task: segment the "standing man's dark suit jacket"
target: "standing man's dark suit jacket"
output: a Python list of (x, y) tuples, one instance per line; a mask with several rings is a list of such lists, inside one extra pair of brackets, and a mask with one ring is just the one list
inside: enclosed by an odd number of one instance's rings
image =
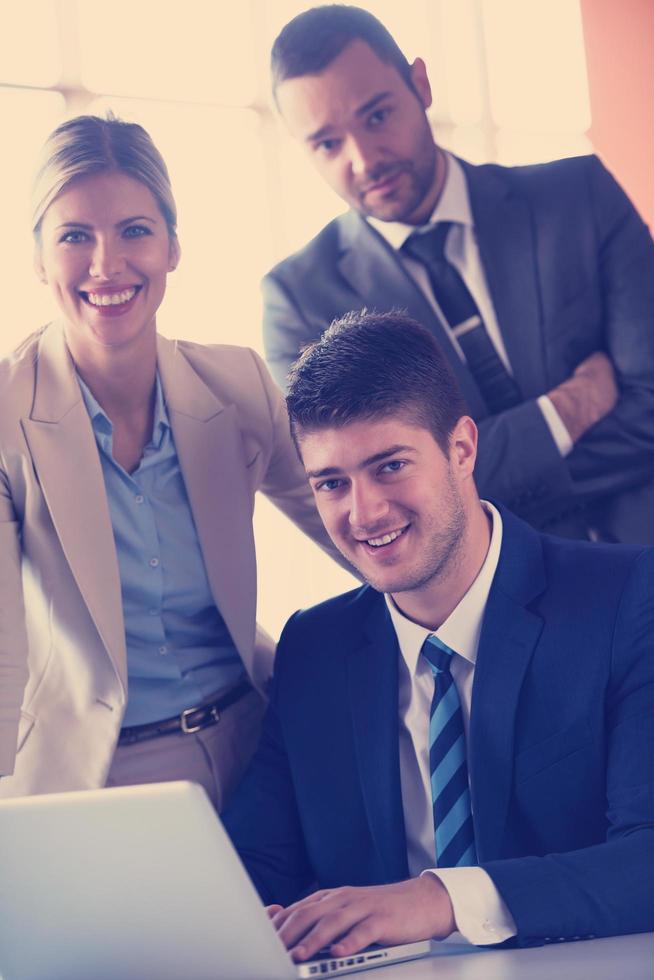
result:
[[(459, 359), (428, 301), (399, 261), (395, 252), (358, 213), (350, 212), (333, 221), (301, 251), (279, 264), (264, 278), (264, 339), (269, 366), (280, 386), (302, 346), (317, 339), (333, 318), (350, 310), (402, 308), (434, 332), (456, 374), (471, 413), (480, 426), (480, 448), (475, 477), (482, 495), (499, 499), (536, 526), (583, 538), (590, 523), (608, 539), (636, 543), (654, 543), (654, 245), (647, 229), (622, 190), (596, 157), (588, 156), (528, 167), (472, 166), (463, 161), (480, 253), (502, 336), (524, 403), (492, 417), (470, 372)], [(583, 437), (568, 457), (562, 459), (535, 399), (568, 378), (583, 358), (597, 350), (608, 352), (622, 392), (616, 409)]]
[[(654, 550), (572, 542), (542, 535), (504, 510), (502, 551), (484, 617), (473, 686), (469, 750), (473, 813), (479, 862), (490, 875), (516, 922), (519, 944), (654, 930)], [(400, 783), (398, 723), (398, 647), (383, 596), (366, 586), (295, 615), (286, 626), (277, 653), (272, 699), (259, 752), (226, 817), (227, 826), (264, 901), (289, 904), (314, 882), (320, 887), (387, 883), (409, 877)]]

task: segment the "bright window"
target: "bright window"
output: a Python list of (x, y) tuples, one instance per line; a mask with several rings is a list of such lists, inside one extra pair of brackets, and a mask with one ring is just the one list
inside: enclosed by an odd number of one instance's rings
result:
[(0, 15), (0, 83), (13, 85), (54, 86), (59, 82), (62, 72), (62, 47), (59, 32), (59, 23), (53, 2), (36, 3), (32, 0), (20, 3), (4, 3)]
[(44, 139), (60, 120), (65, 108), (64, 96), (54, 91), (26, 90), (8, 87), (0, 89), (0, 131), (11, 136), (4, 141), (0, 187), (0, 212), (2, 216), (3, 232), (0, 236), (0, 267), (3, 271), (5, 299), (0, 353), (4, 354), (15, 346), (26, 336), (52, 317), (52, 302), (48, 291), (36, 278), (33, 268), (33, 245), (29, 207), (29, 196), (31, 180)]
[(110, 6), (90, 2), (78, 4), (81, 63), (80, 80), (89, 90), (117, 95), (185, 102), (243, 106), (253, 104), (257, 95), (252, 8), (248, 3), (221, 4), (186, 0), (182, 3), (162, 3), (158, 0), (113, 0)]

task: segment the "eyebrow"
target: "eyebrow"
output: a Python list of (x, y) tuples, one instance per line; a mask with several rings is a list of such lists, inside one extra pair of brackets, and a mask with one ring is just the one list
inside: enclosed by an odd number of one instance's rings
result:
[(121, 227), (136, 221), (144, 221), (148, 222), (152, 224), (156, 224), (157, 220), (153, 218), (149, 217), (145, 215), (135, 215), (128, 218), (124, 219), (117, 223), (117, 227)]
[(381, 102), (388, 98), (393, 94), (389, 91), (384, 91), (377, 94), (370, 99), (356, 110), (356, 115), (361, 116), (366, 114), (377, 106)]
[[(123, 227), (135, 221), (146, 221), (154, 225), (157, 223), (156, 219), (143, 215), (135, 215), (122, 220), (117, 223), (116, 227)], [(93, 226), (90, 224), (78, 221), (67, 221), (69, 222), (64, 222), (57, 226), (57, 230), (65, 228), (75, 228), (87, 230), (92, 230)]]
[[(416, 451), (413, 447), (399, 444), (390, 447), (368, 457), (363, 460), (357, 465), (356, 470), (362, 470), (369, 466), (382, 461), (399, 453), (406, 453), (414, 455)], [(327, 467), (323, 469), (315, 471), (306, 471), (307, 477), (314, 479), (335, 476), (342, 474), (343, 470), (337, 467)]]
[[(380, 103), (392, 95), (391, 91), (384, 91), (375, 95), (355, 111), (355, 116), (360, 117), (366, 114), (376, 107)], [(315, 142), (327, 136), (335, 128), (329, 123), (310, 134), (306, 138), (306, 142)]]
[(315, 142), (320, 140), (329, 134), (333, 129), (333, 124), (327, 124), (314, 132), (305, 137), (305, 141), (310, 143), (311, 142)]

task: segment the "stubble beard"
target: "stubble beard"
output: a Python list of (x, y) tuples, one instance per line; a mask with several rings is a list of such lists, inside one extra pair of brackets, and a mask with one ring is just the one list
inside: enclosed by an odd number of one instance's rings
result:
[(376, 576), (354, 562), (349, 554), (345, 556), (369, 585), (377, 591), (394, 595), (408, 592), (416, 593), (452, 575), (460, 564), (467, 525), (467, 520), (461, 499), (456, 488), (451, 484), (448, 492), (450, 515), (446, 526), (436, 530), (427, 523), (421, 533), (425, 539), (424, 552), (413, 567), (398, 573), (398, 578), (393, 580), (388, 572), (384, 578)]
[[(409, 186), (406, 193), (396, 200), (391, 193), (388, 198), (371, 207), (367, 205), (365, 193), (359, 196), (359, 210), (364, 214), (382, 221), (409, 223), (414, 223), (413, 217), (429, 196), (434, 186), (437, 172), (438, 151), (431, 134), (431, 130), (428, 130), (423, 144), (413, 159), (398, 161), (371, 174), (372, 179), (379, 180), (398, 169), (402, 170), (409, 178)], [(427, 221), (430, 215), (426, 215), (423, 220)]]

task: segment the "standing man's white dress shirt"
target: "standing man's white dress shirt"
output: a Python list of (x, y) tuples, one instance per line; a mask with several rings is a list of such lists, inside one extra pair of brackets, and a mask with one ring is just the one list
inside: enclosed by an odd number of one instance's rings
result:
[(387, 594), (386, 599), (400, 648), (398, 701), (400, 742), (399, 751), (403, 809), (407, 843), (409, 873), (412, 878), (427, 870), (435, 872), (448, 890), (459, 932), (470, 942), (479, 945), (499, 943), (516, 934), (515, 923), (489, 876), (480, 867), (465, 867), (436, 870), (435, 846), (429, 758), (429, 720), (435, 681), (430, 666), (419, 653), (426, 638), (434, 634), (455, 652), (452, 662), (451, 673), (460, 698), (467, 746), (475, 664), (485, 608), (499, 558), (502, 536), (502, 519), (494, 506), (483, 502), (492, 522), (491, 542), (484, 563), (471, 587), (438, 630), (429, 630), (405, 617)]
[[(432, 289), (427, 270), (424, 265), (399, 250), (412, 233), (429, 230), (439, 222), (453, 222), (445, 243), (445, 256), (460, 274), (476, 303), (491, 341), (508, 372), (513, 374), (493, 305), (477, 243), (469, 195), (464, 172), (458, 160), (449, 153), (445, 153), (447, 167), (445, 179), (439, 199), (428, 223), (420, 229), (398, 222), (389, 222), (369, 217), (368, 221), (398, 254), (400, 260), (436, 312), (461, 360), (466, 361), (463, 351), (449, 328)], [(543, 394), (537, 400), (555, 443), (562, 456), (567, 456), (573, 445), (569, 433), (549, 397)], [(521, 288), (518, 281), (515, 288)]]

